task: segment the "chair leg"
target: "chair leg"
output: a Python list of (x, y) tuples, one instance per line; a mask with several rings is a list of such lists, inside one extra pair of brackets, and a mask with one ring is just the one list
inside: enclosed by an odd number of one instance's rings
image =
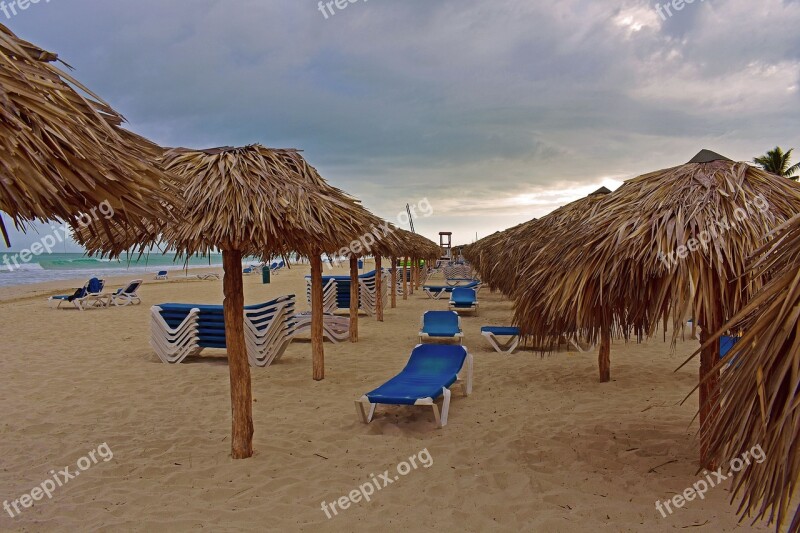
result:
[[(371, 403), (364, 395), (363, 397), (355, 401), (355, 404), (357, 415), (364, 424), (370, 423), (374, 416), (375, 410), (377, 404)], [(370, 407), (368, 413), (365, 411), (364, 406), (365, 403), (369, 403)]]
[(515, 351), (519, 343), (519, 336), (513, 336), (508, 342), (504, 343), (500, 342), (498, 338), (493, 334), (488, 332), (484, 332), (483, 335), (496, 351), (500, 353), (511, 354)]
[(439, 411), (437, 406), (434, 402), (433, 406), (434, 414), (438, 428), (443, 428), (447, 423), (450, 403), (451, 395), (451, 391), (445, 387), (443, 390), (443, 401), (441, 413), (441, 418), (439, 415)]

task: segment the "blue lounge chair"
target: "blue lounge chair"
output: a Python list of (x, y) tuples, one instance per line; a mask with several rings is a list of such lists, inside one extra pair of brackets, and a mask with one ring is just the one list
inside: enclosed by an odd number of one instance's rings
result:
[(78, 309), (82, 311), (89, 307), (106, 307), (108, 295), (103, 294), (105, 280), (94, 277), (89, 280), (82, 288), (76, 289), (74, 293), (70, 295), (63, 295), (51, 296), (48, 300), (49, 303), (57, 302), (57, 310), (65, 302), (71, 303)]
[(719, 340), (719, 349), (720, 359), (724, 358), (728, 353), (740, 339), (740, 337), (723, 335)]
[[(363, 423), (369, 423), (373, 418), (377, 404), (398, 405), (424, 405), (432, 407), (437, 425), (440, 429), (447, 424), (451, 393), (450, 388), (455, 384), (463, 387), (465, 395), (472, 393), (473, 358), (463, 346), (432, 345), (420, 345), (415, 347), (406, 366), (401, 372), (379, 387), (367, 393), (355, 402), (357, 414)], [(440, 396), (444, 397), (440, 416), (439, 408), (435, 402)], [(459, 378), (466, 365), (466, 379)]]
[[(181, 363), (186, 357), (197, 355), (205, 348), (226, 348), (226, 336), (223, 306), (174, 303), (168, 303), (151, 307), (151, 345), (160, 359), (167, 364)], [(289, 295), (261, 304), (244, 306), (245, 339), (248, 358), (251, 366), (267, 367), (281, 356), (295, 334), (294, 305), (294, 295)]]
[(119, 289), (111, 295), (108, 302), (109, 306), (112, 303), (117, 306), (125, 306), (133, 304), (140, 304), (141, 300), (137, 293), (144, 280), (139, 279), (130, 282), (126, 287)]
[[(456, 287), (449, 285), (427, 285), (422, 287), (427, 296), (432, 299), (436, 300), (440, 299), (442, 295), (451, 293)], [(477, 294), (481, 287), (482, 283), (478, 280), (470, 280), (467, 284), (460, 286), (462, 288), (470, 288), (475, 290)]]
[(456, 287), (452, 291), (448, 309), (463, 312), (474, 312), (477, 314), (478, 307), (477, 294), (474, 288)]
[[(520, 330), (516, 327), (484, 326), (481, 329), (481, 333), (488, 341), (497, 352), (508, 354), (512, 354), (518, 346)], [(508, 341), (502, 342), (497, 337), (509, 337)]]
[(168, 273), (169, 272), (165, 270), (161, 270), (156, 274), (155, 279), (158, 280), (167, 280)]
[(427, 311), (422, 315), (421, 322), (421, 329), (419, 333), (420, 343), (425, 339), (451, 339), (458, 340), (459, 344), (463, 344), (463, 335), (460, 316), (455, 311)]
[(245, 275), (249, 275), (253, 273), (254, 271), (252, 267), (246, 267), (248, 268), (244, 268), (242, 273)]

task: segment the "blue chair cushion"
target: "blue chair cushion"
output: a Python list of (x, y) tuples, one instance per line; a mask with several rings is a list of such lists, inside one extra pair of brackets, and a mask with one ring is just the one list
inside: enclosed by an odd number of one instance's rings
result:
[(371, 403), (413, 405), (417, 400), (429, 397), (436, 400), (442, 393), (442, 389), (450, 386), (455, 382), (467, 356), (467, 350), (462, 346), (432, 345), (428, 344), (415, 347), (405, 368), (397, 375), (379, 387), (365, 394)]
[(520, 334), (520, 331), (518, 327), (512, 327), (490, 326), (481, 326), (481, 332), (487, 332), (491, 333), (495, 335), (506, 336), (516, 336)]

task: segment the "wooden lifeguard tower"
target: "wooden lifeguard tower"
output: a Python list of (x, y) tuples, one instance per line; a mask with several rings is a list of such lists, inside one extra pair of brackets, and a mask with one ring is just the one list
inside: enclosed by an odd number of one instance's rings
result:
[(442, 254), (441, 259), (449, 261), (453, 258), (451, 257), (452, 239), (452, 232), (439, 232), (440, 248), (441, 246)]

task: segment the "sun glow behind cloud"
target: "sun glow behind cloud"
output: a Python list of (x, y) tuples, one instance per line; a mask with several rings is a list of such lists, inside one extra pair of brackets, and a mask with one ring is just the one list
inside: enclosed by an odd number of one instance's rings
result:
[[(800, 38), (794, 30), (800, 20), (800, 2), (784, 0), (735, 0), (696, 2), (664, 21), (656, 12), (654, 0), (562, 0), (558, 2), (539, 0), (457, 0), (363, 3), (325, 20), (314, 3), (247, 0), (194, 0), (190, 11), (175, 2), (80, 0), (28, 11), (8, 23), (20, 36), (57, 52), (77, 70), (73, 74), (131, 120), (130, 129), (166, 146), (210, 146), (261, 143), (272, 146), (299, 148), (328, 181), (356, 196), (379, 215), (393, 221), (406, 205), (427, 196), (436, 215), (415, 222), (416, 229), (434, 238), (440, 230), (454, 231), (454, 241), (470, 240), (545, 214), (602, 186), (612, 189), (623, 179), (686, 162), (703, 147), (744, 162), (777, 145), (799, 148)], [(38, 237), (33, 233), (11, 238), (22, 245)]]

